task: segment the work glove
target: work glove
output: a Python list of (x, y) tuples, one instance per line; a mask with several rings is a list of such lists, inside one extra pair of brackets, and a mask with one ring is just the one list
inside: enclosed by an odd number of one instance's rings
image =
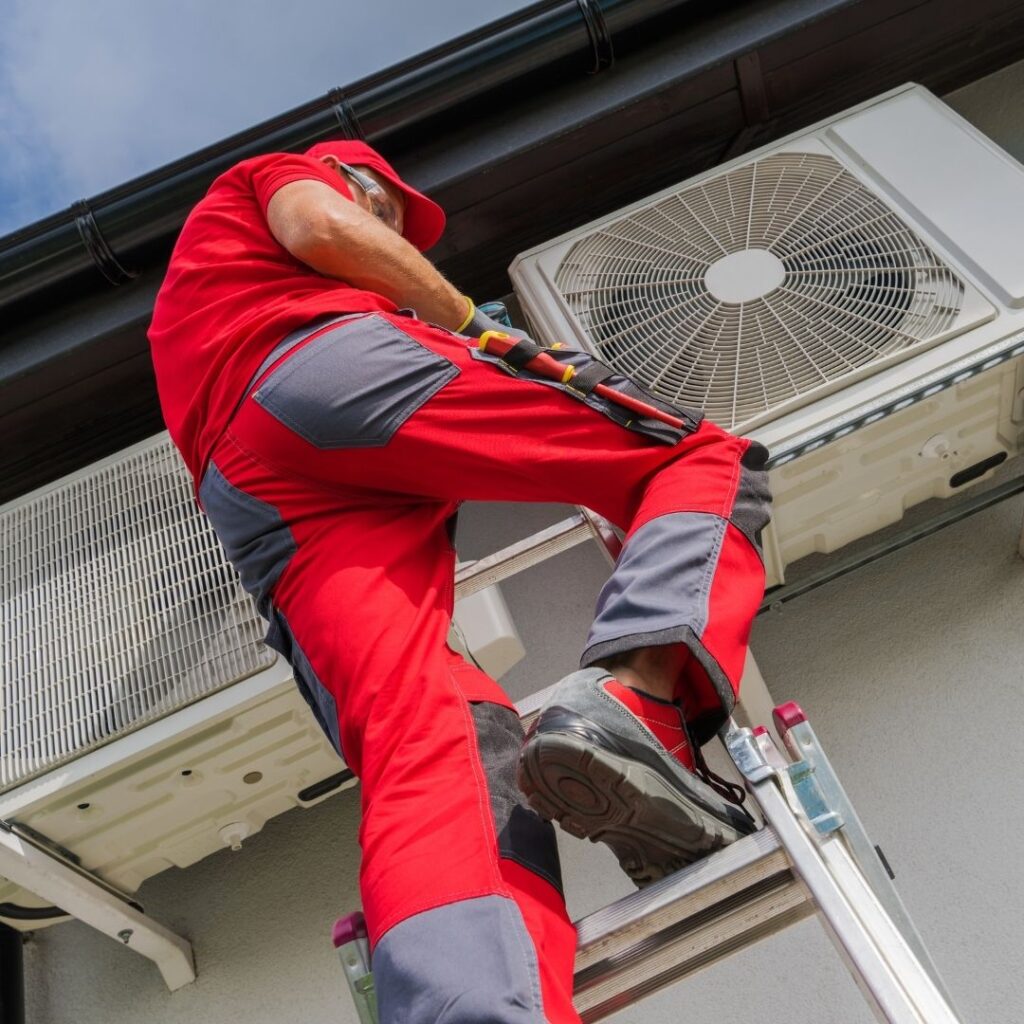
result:
[(487, 331), (500, 331), (518, 339), (530, 338), (526, 332), (511, 326), (505, 306), (499, 302), (484, 303), (479, 308), (469, 298), (465, 297), (469, 308), (466, 319), (456, 332), (467, 337), (478, 337)]

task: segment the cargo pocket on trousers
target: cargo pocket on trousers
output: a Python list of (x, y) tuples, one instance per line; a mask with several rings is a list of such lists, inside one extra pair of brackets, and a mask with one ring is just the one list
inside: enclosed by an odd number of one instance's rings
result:
[(316, 337), (273, 370), (253, 395), (253, 399), (276, 419), (318, 449), (328, 449), (384, 446), (410, 417), (460, 371), (450, 360), (432, 351), (380, 315), (375, 314), (348, 321)]

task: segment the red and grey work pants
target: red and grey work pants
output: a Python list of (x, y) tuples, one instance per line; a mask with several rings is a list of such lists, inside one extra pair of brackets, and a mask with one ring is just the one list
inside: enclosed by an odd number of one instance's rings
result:
[(512, 704), (497, 683), (446, 645), (453, 602), (453, 518), (462, 500), (563, 502), (587, 506), (626, 530), (625, 546), (600, 598), (581, 664), (647, 645), (682, 643), (692, 652), (679, 691), (697, 739), (709, 738), (735, 703), (751, 623), (765, 583), (758, 544), (768, 507), (764, 449), (682, 409), (685, 427), (679, 431), (632, 415), (584, 389), (602, 374), (607, 385), (637, 394), (636, 386), (580, 353), (557, 353), (578, 367), (583, 390), (577, 394), (524, 370), (512, 372), (458, 336), (403, 315), (367, 314), (297, 332), (270, 355), (223, 436), (201, 481), (200, 500), (234, 566), (271, 624), (267, 641), (290, 660), (298, 684), (321, 726), (362, 783), (361, 891), (371, 937), (382, 1024), (429, 1021), (435, 1024), (562, 1024), (578, 1020), (571, 1002), (575, 932), (565, 912), (553, 829), (526, 806), (513, 781), (522, 733)]

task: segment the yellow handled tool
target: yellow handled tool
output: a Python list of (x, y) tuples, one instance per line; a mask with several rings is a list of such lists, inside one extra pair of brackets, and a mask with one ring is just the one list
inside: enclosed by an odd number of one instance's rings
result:
[[(681, 430), (685, 425), (682, 420), (662, 411), (639, 399), (621, 393), (606, 385), (598, 383), (594, 389), (595, 393), (642, 416), (658, 420)], [(569, 384), (576, 371), (574, 366), (560, 363), (543, 351), (523, 364), (528, 369), (546, 378)], [(479, 350), (490, 352), (500, 358), (506, 354), (518, 343), (518, 339), (506, 333), (497, 331), (485, 331), (478, 339)]]

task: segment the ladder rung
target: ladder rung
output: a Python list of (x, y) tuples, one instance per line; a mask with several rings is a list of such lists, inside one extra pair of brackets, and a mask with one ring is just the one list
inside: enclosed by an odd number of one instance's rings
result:
[(561, 552), (595, 537), (594, 528), (585, 513), (578, 513), (520, 541), (462, 567), (455, 575), (455, 595), (457, 599), (466, 597), (508, 577), (533, 566)]
[(530, 695), (518, 702), (517, 708), (524, 730), (527, 730), (539, 713), (542, 707), (555, 688), (554, 684), (543, 690)]
[(574, 1001), (585, 1022), (600, 1020), (627, 1005), (815, 912), (812, 904), (791, 871), (786, 855), (773, 831), (766, 828), (661, 881), (625, 897), (577, 922), (578, 941)]

